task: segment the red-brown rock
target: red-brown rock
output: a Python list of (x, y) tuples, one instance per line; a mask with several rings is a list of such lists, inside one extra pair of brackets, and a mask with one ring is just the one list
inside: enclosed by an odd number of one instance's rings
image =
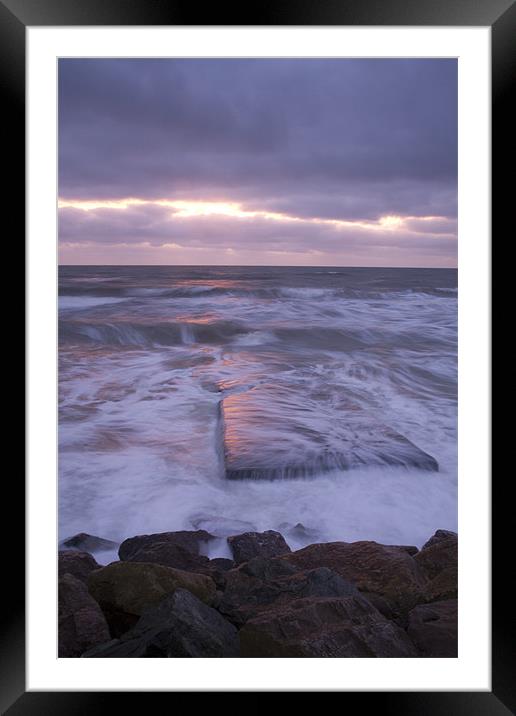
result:
[(439, 529), (414, 558), (420, 569), (429, 581), (427, 588), (427, 601), (452, 599), (457, 598), (458, 572), (458, 537), (456, 533)]
[(347, 580), (355, 584), (360, 591), (377, 595), (383, 598), (396, 615), (406, 613), (417, 604), (426, 601), (426, 592), (427, 578), (413, 557), (402, 547), (388, 546), (369, 541), (359, 541), (352, 543), (339, 542), (314, 544), (280, 558), (300, 569), (306, 569), (324, 566), (334, 571)]
[(65, 550), (58, 553), (58, 573), (60, 577), (67, 573), (71, 574), (82, 582), (86, 584), (88, 576), (93, 570), (101, 568), (90, 553), (76, 550)]

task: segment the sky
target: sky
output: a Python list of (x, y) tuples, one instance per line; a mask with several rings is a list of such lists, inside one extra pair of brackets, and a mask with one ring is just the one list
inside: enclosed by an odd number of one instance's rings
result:
[(457, 255), (457, 61), (448, 59), (257, 59), (59, 59), (59, 251), (61, 264), (280, 265), (456, 267)]

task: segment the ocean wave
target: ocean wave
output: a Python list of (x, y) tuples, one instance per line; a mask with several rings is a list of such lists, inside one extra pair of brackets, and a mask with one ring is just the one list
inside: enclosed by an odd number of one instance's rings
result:
[(110, 296), (100, 296), (60, 296), (58, 303), (60, 310), (76, 310), (87, 309), (95, 306), (102, 305), (119, 303), (127, 300), (123, 298), (117, 298)]
[(286, 345), (317, 349), (328, 351), (349, 351), (364, 348), (372, 343), (372, 333), (359, 330), (347, 330), (313, 325), (315, 326), (293, 327), (283, 327), (275, 328), (273, 332), (277, 339), (284, 341)]
[(215, 321), (208, 323), (182, 322), (170, 322), (148, 323), (129, 321), (107, 322), (71, 320), (60, 320), (59, 325), (59, 338), (61, 343), (96, 343), (108, 345), (143, 347), (186, 345), (196, 343), (204, 343), (211, 344), (226, 343), (236, 336), (248, 333), (249, 329), (239, 322), (228, 320)]
[(145, 287), (103, 284), (87, 284), (81, 288), (81, 293), (77, 294), (77, 287), (65, 285), (60, 288), (60, 298), (83, 299), (88, 297), (102, 299), (113, 298), (161, 301), (159, 300), (205, 299), (228, 298), (286, 302), (293, 301), (332, 301), (340, 299), (352, 299), (360, 301), (376, 300), (401, 300), (433, 297), (457, 299), (457, 288), (434, 287), (380, 289), (375, 287), (331, 286), (322, 288), (307, 286), (225, 286), (193, 285), (165, 287)]

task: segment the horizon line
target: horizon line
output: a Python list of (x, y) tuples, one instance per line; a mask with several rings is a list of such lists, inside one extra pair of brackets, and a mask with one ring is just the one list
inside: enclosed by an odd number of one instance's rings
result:
[(388, 266), (354, 265), (341, 265), (331, 264), (327, 265), (319, 264), (314, 265), (268, 264), (95, 264), (79, 264), (57, 263), (58, 268), (67, 267), (79, 268), (90, 267), (139, 267), (152, 268), (156, 267), (173, 268), (193, 268), (207, 267), (211, 268), (215, 267), (224, 268), (342, 268), (346, 269), (355, 268), (382, 269), (439, 270), (458, 270), (458, 266), (453, 267), (447, 266)]

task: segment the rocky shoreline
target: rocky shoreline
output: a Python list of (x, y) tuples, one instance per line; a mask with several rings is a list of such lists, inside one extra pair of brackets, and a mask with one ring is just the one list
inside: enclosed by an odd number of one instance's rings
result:
[(107, 658), (112, 657), (267, 657), (457, 657), (457, 533), (439, 530), (420, 548), (402, 545), (384, 545), (372, 541), (316, 543), (293, 552), (279, 531), (249, 532), (227, 538), (234, 559), (209, 558), (201, 553), (215, 536), (203, 529), (136, 536), (125, 540), (118, 548), (119, 560), (101, 567), (92, 554), (117, 547), (116, 543), (86, 534), (74, 535), (59, 546), (59, 657)]

